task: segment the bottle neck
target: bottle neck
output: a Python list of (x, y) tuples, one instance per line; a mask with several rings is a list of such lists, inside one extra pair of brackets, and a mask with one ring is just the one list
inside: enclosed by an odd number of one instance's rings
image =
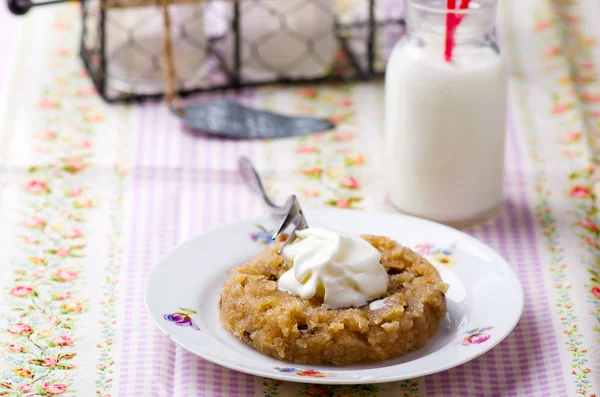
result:
[(418, 40), (425, 43), (445, 41), (448, 23), (453, 23), (457, 25), (454, 35), (454, 44), (459, 45), (482, 44), (494, 42), (494, 29), (496, 20), (497, 0), (471, 0), (469, 9), (463, 10), (457, 10), (451, 13), (440, 5), (446, 3), (434, 0), (406, 0), (406, 13), (407, 33), (409, 38)]

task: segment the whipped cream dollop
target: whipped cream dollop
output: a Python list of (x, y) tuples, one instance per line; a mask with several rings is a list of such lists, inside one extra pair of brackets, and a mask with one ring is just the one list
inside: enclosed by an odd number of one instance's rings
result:
[(320, 297), (328, 308), (358, 307), (366, 304), (371, 300), (379, 298), (388, 290), (388, 276), (386, 270), (380, 262), (381, 256), (380, 252), (360, 236), (352, 236), (324, 228), (310, 228), (296, 232), (298, 240), (294, 243), (284, 248), (282, 253), (290, 269), (279, 278), (278, 289), (308, 300), (314, 297)]

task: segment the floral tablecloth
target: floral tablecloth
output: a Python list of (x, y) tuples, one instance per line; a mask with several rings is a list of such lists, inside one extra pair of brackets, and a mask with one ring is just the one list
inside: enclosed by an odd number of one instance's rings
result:
[[(102, 103), (77, 58), (78, 9), (76, 4), (38, 9), (18, 21), (3, 11), (0, 15), (0, 30), (8, 40), (1, 42), (0, 81), (0, 395), (13, 396), (429, 396), (600, 396), (600, 222), (595, 198), (600, 194), (600, 172), (597, 153), (600, 148), (600, 44), (600, 3), (593, 0), (506, 0), (501, 6), (501, 37), (512, 68), (504, 211), (495, 219), (466, 231), (498, 250), (514, 266), (525, 288), (526, 307), (521, 321), (512, 334), (492, 351), (463, 366), (432, 376), (390, 384), (328, 387), (263, 379), (231, 371), (195, 357), (169, 341), (153, 326), (143, 307), (142, 295), (146, 278), (157, 259), (177, 243), (214, 226), (261, 213), (261, 206), (242, 185), (235, 168), (238, 155), (248, 155), (258, 163), (272, 193), (279, 198), (296, 191), (306, 208), (335, 207), (351, 210), (387, 210), (381, 177), (383, 91), (381, 84), (264, 89), (244, 93), (242, 99), (250, 104), (276, 110), (325, 115), (338, 123), (337, 130), (300, 139), (263, 142), (219, 140), (184, 130), (160, 103), (131, 107)], [(493, 324), (486, 325), (485, 335), (472, 340), (481, 344), (494, 337)], [(288, 376), (303, 376), (306, 383), (319, 372), (291, 371)]]

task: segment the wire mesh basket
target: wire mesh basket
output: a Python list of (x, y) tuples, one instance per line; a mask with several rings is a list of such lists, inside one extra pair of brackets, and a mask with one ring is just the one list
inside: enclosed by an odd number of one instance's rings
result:
[[(263, 85), (365, 80), (382, 75), (390, 50), (403, 33), (402, 3), (398, 0), (82, 0), (82, 27), (80, 55), (101, 96), (109, 102), (128, 101), (161, 97), (170, 89), (180, 96), (196, 93)], [(8, 0), (10, 9), (16, 14), (23, 14), (33, 6), (60, 2), (33, 3), (29, 0)], [(168, 74), (173, 77), (169, 85)]]

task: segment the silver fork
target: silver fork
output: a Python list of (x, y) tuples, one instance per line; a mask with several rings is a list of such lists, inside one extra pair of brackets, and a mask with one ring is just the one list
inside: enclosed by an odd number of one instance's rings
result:
[(252, 192), (261, 196), (266, 205), (269, 207), (271, 214), (279, 224), (279, 226), (273, 236), (274, 241), (291, 225), (293, 225), (291, 232), (286, 240), (280, 248), (280, 254), (285, 247), (296, 239), (296, 231), (308, 228), (308, 224), (299, 204), (298, 198), (294, 195), (289, 196), (283, 206), (276, 205), (269, 197), (264, 188), (264, 186), (258, 173), (250, 160), (245, 157), (241, 157), (238, 162), (238, 168), (243, 180)]

